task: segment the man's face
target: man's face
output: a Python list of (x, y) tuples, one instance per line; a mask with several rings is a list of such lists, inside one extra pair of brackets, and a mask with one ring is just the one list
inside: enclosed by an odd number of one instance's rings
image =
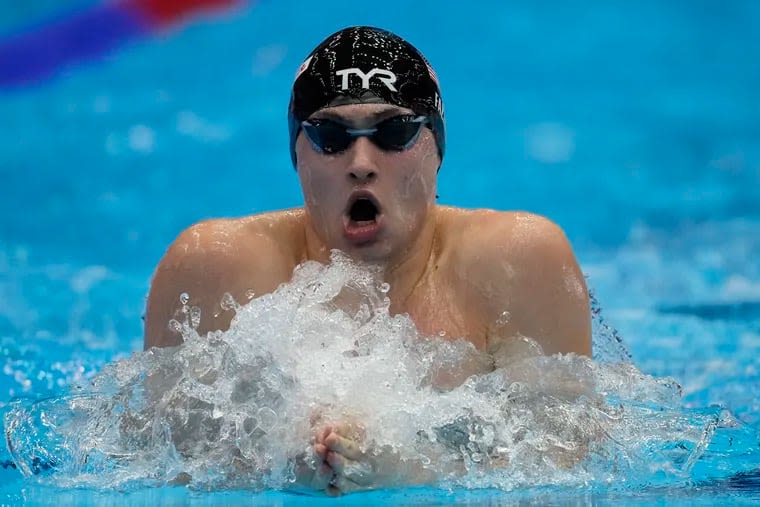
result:
[[(440, 161), (433, 135), (429, 128), (423, 128), (417, 141), (408, 149), (401, 151), (382, 150), (366, 137), (357, 137), (346, 150), (332, 154), (317, 152), (303, 132), (299, 134), (296, 145), (297, 167), (306, 207), (316, 233), (329, 249), (338, 249), (359, 260), (380, 262), (391, 260), (410, 248), (429, 217), (429, 212), (435, 201), (437, 171)], [(326, 108), (316, 112), (309, 119), (329, 119), (356, 129), (371, 128), (381, 121), (395, 116), (414, 114), (410, 110), (387, 104), (352, 104)]]

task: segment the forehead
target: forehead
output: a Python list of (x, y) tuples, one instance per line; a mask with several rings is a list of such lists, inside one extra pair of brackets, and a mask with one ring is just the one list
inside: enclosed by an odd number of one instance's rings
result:
[(373, 103), (369, 104), (347, 104), (329, 107), (318, 110), (310, 117), (315, 118), (330, 118), (342, 120), (348, 122), (356, 122), (368, 120), (378, 120), (402, 114), (414, 114), (412, 110), (391, 104)]

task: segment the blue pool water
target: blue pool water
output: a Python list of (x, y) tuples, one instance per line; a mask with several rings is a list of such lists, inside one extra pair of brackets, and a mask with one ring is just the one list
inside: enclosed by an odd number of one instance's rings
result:
[[(440, 174), (440, 202), (457, 206), (531, 210), (548, 216), (566, 229), (608, 324), (617, 330), (640, 371), (658, 377), (673, 377), (682, 387), (684, 408), (700, 410), (720, 405), (742, 424), (744, 438), (760, 429), (760, 62), (760, 3), (651, 2), (584, 2), (583, 8), (552, 0), (519, 5), (500, 3), (387, 2), (369, 13), (349, 2), (325, 1), (315, 8), (288, 1), (262, 1), (248, 8), (187, 23), (154, 38), (134, 42), (105, 60), (63, 70), (56, 79), (0, 95), (0, 406), (19, 396), (38, 398), (59, 394), (88, 380), (106, 364), (142, 349), (141, 316), (152, 270), (168, 244), (185, 227), (206, 217), (239, 215), (301, 205), (301, 198), (287, 150), (285, 111), (293, 73), (311, 47), (329, 33), (352, 23), (383, 26), (408, 38), (427, 55), (441, 78), (447, 117), (447, 155)], [(646, 488), (485, 490), (469, 491), (407, 490), (348, 496), (338, 503), (385, 502), (491, 504), (531, 501), (538, 503), (689, 502), (760, 501), (760, 458), (756, 441), (713, 442), (687, 482)], [(61, 505), (102, 502), (249, 503), (250, 493), (197, 493), (175, 487), (119, 493), (59, 489), (0, 468), (0, 504), (45, 501)], [(34, 7), (0, 5), (0, 38), (62, 9), (80, 8), (93, 2), (36, 2)], [(299, 498), (271, 492), (255, 498), (263, 504), (295, 503)]]

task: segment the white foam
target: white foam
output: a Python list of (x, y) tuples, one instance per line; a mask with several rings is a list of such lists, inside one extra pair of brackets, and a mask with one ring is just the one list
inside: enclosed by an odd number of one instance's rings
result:
[[(6, 430), (15, 460), (27, 475), (34, 475), (35, 460), (56, 463), (53, 478), (61, 484), (101, 487), (135, 484), (165, 484), (181, 474), (198, 487), (283, 488), (293, 480), (293, 458), (308, 451), (313, 421), (358, 420), (365, 427), (367, 448), (393, 450), (403, 464), (428, 469), (446, 486), (511, 488), (543, 484), (575, 485), (622, 482), (628, 485), (684, 479), (704, 449), (717, 422), (715, 413), (689, 413), (680, 409), (680, 388), (674, 380), (648, 377), (626, 362), (601, 363), (573, 355), (547, 357), (534, 343), (488, 372), (489, 359), (464, 340), (451, 341), (419, 335), (408, 315), (390, 315), (386, 286), (371, 268), (358, 266), (336, 253), (329, 267), (309, 262), (297, 269), (292, 282), (239, 308), (229, 330), (198, 337), (193, 308), (186, 308), (187, 320), (176, 323), (185, 343), (175, 349), (153, 349), (107, 366), (82, 394), (13, 408), (6, 416)], [(467, 378), (464, 365), (478, 372), (453, 389), (441, 389), (442, 373), (457, 372)]]

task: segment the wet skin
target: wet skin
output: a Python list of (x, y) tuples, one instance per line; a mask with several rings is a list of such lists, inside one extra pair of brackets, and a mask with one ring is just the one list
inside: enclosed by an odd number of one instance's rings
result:
[[(219, 305), (225, 292), (241, 302), (272, 291), (289, 280), (295, 267), (308, 260), (328, 263), (331, 250), (339, 249), (357, 261), (380, 266), (383, 279), (390, 284), (391, 314), (408, 313), (422, 333), (449, 339), (466, 338), (489, 359), (486, 364), (478, 357), (434, 380), (442, 388), (460, 384), (467, 376), (505, 364), (520, 346), (520, 336), (532, 337), (547, 354), (564, 353), (591, 354), (591, 326), (587, 289), (575, 256), (561, 228), (547, 219), (530, 213), (464, 209), (436, 205), (437, 176), (440, 161), (432, 133), (425, 127), (416, 143), (405, 152), (383, 151), (365, 137), (358, 138), (347, 150), (336, 154), (318, 153), (302, 133), (296, 143), (299, 176), (305, 207), (233, 219), (205, 221), (188, 228), (172, 244), (156, 269), (148, 300), (145, 328), (145, 347), (179, 345), (182, 337), (168, 329), (167, 322), (180, 313), (179, 293), (190, 294), (189, 304), (202, 310), (200, 333), (228, 328), (233, 314)], [(315, 425), (312, 448), (318, 463), (300, 478), (301, 485), (332, 494), (385, 485), (393, 457), (378, 458), (362, 448), (362, 434), (352, 425), (339, 421)], [(412, 111), (385, 104), (352, 104), (316, 111), (314, 118), (332, 118), (357, 128), (369, 128), (382, 119)], [(358, 201), (369, 201), (376, 211), (371, 219), (355, 212)]]

